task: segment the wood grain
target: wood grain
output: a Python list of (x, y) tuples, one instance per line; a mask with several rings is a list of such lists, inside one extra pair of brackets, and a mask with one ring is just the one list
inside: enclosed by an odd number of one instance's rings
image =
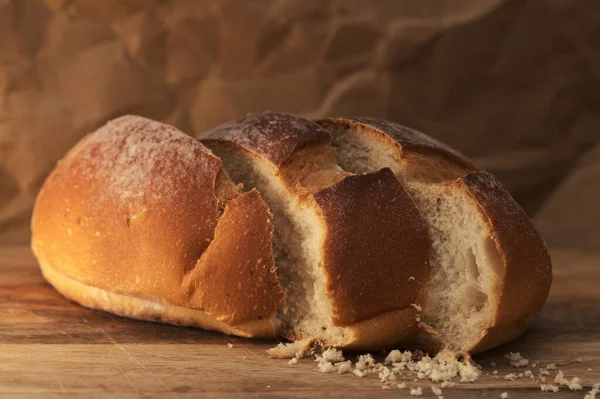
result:
[[(324, 374), (315, 370), (315, 363), (307, 358), (290, 367), (285, 360), (269, 360), (264, 352), (275, 343), (242, 339), (200, 330), (131, 320), (83, 308), (63, 298), (44, 281), (32, 256), (27, 248), (0, 249), (0, 398), (66, 398), (79, 397), (110, 398), (218, 398), (231, 397), (306, 398), (310, 397), (349, 398), (389, 398), (410, 397), (407, 390), (382, 390), (382, 385), (375, 376), (361, 378), (351, 375)], [(600, 256), (574, 252), (554, 253), (555, 280), (549, 300), (539, 321), (525, 336), (514, 342), (476, 357), (484, 366), (484, 373), (476, 384), (460, 384), (444, 390), (444, 398), (498, 398), (501, 392), (507, 392), (510, 398), (582, 398), (591, 385), (600, 381)], [(519, 351), (529, 360), (540, 360), (542, 365), (582, 357), (582, 363), (573, 363), (561, 368), (567, 377), (580, 376), (587, 390), (574, 392), (562, 387), (557, 394), (541, 392), (538, 384), (522, 378), (510, 383), (502, 378), (507, 373), (515, 371), (502, 356), (509, 351)], [(432, 383), (406, 381), (409, 387), (423, 386), (423, 397), (435, 398), (430, 389)], [(496, 368), (501, 378), (496, 379), (490, 374)], [(496, 367), (488, 366), (494, 360)], [(357, 354), (347, 354), (351, 359)]]

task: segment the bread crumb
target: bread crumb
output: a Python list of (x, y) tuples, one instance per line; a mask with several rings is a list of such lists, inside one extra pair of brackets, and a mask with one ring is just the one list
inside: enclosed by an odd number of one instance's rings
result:
[(297, 364), (298, 360), (298, 359), (294, 357), (295, 358), (290, 359), (288, 362), (289, 365), (293, 365)]
[(422, 310), (422, 307), (419, 305), (415, 303), (411, 303), (410, 306), (411, 306), (417, 310), (419, 312), (423, 311)]
[(396, 385), (397, 388), (402, 389), (406, 388), (406, 384), (404, 383), (400, 383)]
[(395, 382), (396, 378), (395, 374), (387, 367), (386, 368), (385, 366), (380, 369), (379, 376), (381, 382), (386, 383), (391, 383)]
[(497, 375), (498, 374), (498, 370), (494, 370), (492, 373), (493, 375)]
[(496, 367), (496, 364), (493, 360), (490, 364), (490, 367)]
[(392, 350), (387, 356), (384, 361), (384, 364), (402, 363), (410, 362), (412, 359), (412, 353), (409, 351), (402, 352), (398, 350)]
[(592, 368), (588, 368), (587, 371), (593, 371)]
[(513, 381), (517, 378), (517, 375), (513, 373), (512, 373), (505, 375), (504, 379), (506, 380)]
[(418, 387), (417, 388), (411, 389), (410, 390), (410, 395), (415, 396), (421, 396), (422, 394), (422, 388)]
[(441, 394), (443, 393), (441, 389), (435, 386), (432, 386), (431, 389), (434, 395), (439, 396), (443, 395)]
[(571, 390), (582, 390), (583, 388), (581, 384), (581, 379), (578, 377), (574, 377), (569, 381), (566, 377), (565, 379), (564, 374), (562, 371), (558, 371), (558, 372), (555, 378), (554, 382), (560, 385), (567, 386)]
[(581, 363), (583, 362), (583, 359), (581, 357), (577, 357), (575, 360), (576, 362)]
[(318, 370), (323, 373), (331, 373), (335, 371), (336, 371), (336, 369), (334, 365), (330, 362), (329, 362), (323, 361), (325, 362), (319, 362), (318, 366)]
[(550, 372), (548, 370), (544, 369), (540, 369), (540, 375), (550, 375)]
[(543, 392), (551, 392), (555, 393), (559, 391), (559, 387), (551, 384), (541, 384), (540, 387)]
[(442, 387), (440, 388), (446, 388), (451, 387), (457, 384), (454, 382), (449, 381), (445, 381), (443, 382), (442, 382), (440, 386)]
[(371, 354), (366, 354), (364, 355), (360, 355), (356, 363), (355, 368), (359, 370), (365, 370), (375, 365), (375, 361)]
[(500, 398), (505, 399), (507, 399), (509, 396), (507, 392), (504, 392), (500, 394)]
[(287, 359), (294, 357), (300, 359), (307, 356), (311, 353), (310, 349), (313, 342), (311, 338), (302, 340), (290, 343), (279, 343), (275, 348), (270, 348), (267, 352), (270, 358)]
[(229, 343), (226, 345), (230, 348), (233, 348), (235, 346), (231, 343)]
[(265, 386), (268, 388), (271, 388), (271, 386), (269, 385)]
[(593, 385), (592, 390), (589, 391), (584, 397), (584, 399), (596, 399), (596, 396), (599, 392), (600, 394), (600, 383), (598, 383)]
[(529, 360), (522, 357), (520, 353), (518, 352), (510, 352), (504, 356), (505, 358), (509, 360), (509, 364), (513, 367), (517, 368), (524, 367), (529, 364)]
[(335, 363), (336, 362), (343, 362), (345, 359), (341, 350), (337, 350), (336, 348), (329, 348), (323, 352), (320, 357), (317, 357), (317, 359), (323, 358), (325, 362), (326, 361)]
[(358, 369), (354, 369), (353, 372), (353, 374), (359, 377), (363, 377), (367, 375), (369, 373), (367, 373), (363, 371)]
[(556, 370), (556, 365), (555, 363), (552, 363), (548, 364), (545, 368), (548, 370)]
[(409, 282), (416, 279), (415, 278), (415, 277), (412, 276), (408, 278), (408, 280)]
[(338, 374), (344, 374), (350, 372), (352, 369), (352, 364), (350, 360), (343, 362), (339, 362), (335, 364)]

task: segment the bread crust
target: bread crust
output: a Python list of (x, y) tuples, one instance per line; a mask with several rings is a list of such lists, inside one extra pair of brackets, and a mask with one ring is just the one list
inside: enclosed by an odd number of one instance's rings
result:
[[(132, 298), (206, 313), (206, 317), (190, 316), (201, 327), (227, 332), (240, 331), (244, 336), (275, 337), (275, 314), (283, 305), (283, 293), (277, 281), (271, 246), (272, 227), (268, 208), (257, 192), (237, 193), (221, 167), (221, 161), (197, 141), (172, 127), (140, 117), (127, 116), (116, 119), (85, 138), (64, 157), (46, 181), (37, 198), (32, 219), (32, 250), (45, 270), (55, 271), (55, 282), (67, 281), (60, 276), (88, 287), (114, 293), (109, 310), (121, 308), (117, 300), (125, 298), (131, 306), (123, 305), (130, 317), (145, 318), (142, 308), (137, 315)], [(76, 301), (86, 296), (76, 294), (76, 284), (67, 284), (66, 295)], [(187, 323), (167, 314), (166, 322)], [(246, 273), (241, 273), (238, 266), (247, 263)], [(230, 255), (231, 246), (239, 246), (239, 250)], [(248, 295), (255, 301), (250, 309)], [(232, 327), (223, 330), (222, 324)], [(235, 222), (239, 230), (231, 228)], [(178, 312), (184, 319), (189, 316)]]
[(327, 227), (323, 250), (322, 266), (328, 277), (327, 286), (334, 308), (333, 320), (337, 326), (349, 325), (389, 311), (404, 309), (414, 309), (411, 305), (416, 299), (429, 274), (428, 256), (430, 243), (427, 228), (412, 200), (389, 169), (383, 169), (373, 173), (348, 177), (336, 184), (314, 194), (314, 198)]
[(249, 114), (238, 120), (223, 124), (203, 133), (198, 137), (202, 140), (213, 140), (230, 142), (257, 154), (271, 162), (274, 166), (279, 167), (294, 153), (301, 148), (319, 143), (328, 143), (331, 139), (327, 131), (315, 123), (289, 114), (270, 112)]
[[(352, 176), (335, 165), (335, 151), (330, 145), (330, 137), (327, 131), (314, 122), (286, 114), (265, 113), (247, 116), (239, 121), (239, 127), (234, 121), (198, 137), (203, 143), (218, 142), (242, 148), (264, 158), (272, 164), (276, 173), (291, 192), (298, 196), (302, 202), (314, 208), (321, 217), (326, 233), (322, 251), (323, 256), (321, 265), (327, 281), (327, 294), (332, 301), (334, 325), (351, 329), (352, 342), (336, 343), (338, 347), (367, 350), (390, 346), (411, 336), (416, 330), (416, 309), (409, 304), (417, 302), (419, 291), (429, 274), (428, 255), (430, 244), (426, 227), (413, 201), (389, 169), (360, 176)], [(272, 148), (265, 150), (264, 141), (280, 142), (285, 137), (285, 152), (278, 153), (275, 163)], [(275, 127), (264, 130), (265, 118), (277, 120)], [(376, 326), (385, 327), (378, 332)]]

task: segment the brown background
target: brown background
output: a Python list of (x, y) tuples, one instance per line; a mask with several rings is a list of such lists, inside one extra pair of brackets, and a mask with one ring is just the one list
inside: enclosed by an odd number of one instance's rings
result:
[(171, 123), (191, 135), (248, 112), (268, 109), (298, 113), (310, 117), (344, 114), (362, 114), (386, 117), (421, 130), (451, 144), (497, 174), (536, 222), (552, 247), (595, 249), (600, 243), (600, 211), (594, 206), (600, 193), (600, 11), (599, 1), (452, 0), (429, 2), (389, 0), (189, 1), (161, 0), (0, 0), (0, 245), (23, 244), (29, 241), (29, 218), (36, 193), (56, 161), (84, 135), (111, 118), (131, 112)]

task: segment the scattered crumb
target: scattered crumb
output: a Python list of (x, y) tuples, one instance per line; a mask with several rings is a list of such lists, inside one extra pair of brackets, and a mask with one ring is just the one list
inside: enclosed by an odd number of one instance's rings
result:
[(306, 339), (298, 341), (291, 343), (279, 343), (275, 348), (270, 348), (267, 352), (270, 358), (287, 359), (294, 357), (300, 359), (306, 356), (310, 355), (311, 351), (312, 339)]
[(593, 371), (592, 368), (588, 368), (587, 371)]
[(578, 357), (574, 360), (578, 363), (582, 363), (583, 361), (584, 360), (580, 357)]
[(548, 370), (556, 370), (556, 365), (555, 363), (552, 363), (548, 364), (545, 368)]
[(412, 276), (408, 278), (408, 280), (409, 282), (413, 280), (414, 280), (416, 279)]
[(334, 365), (330, 362), (325, 361), (323, 362), (319, 362), (318, 366), (318, 370), (323, 373), (330, 373), (336, 371), (336, 369)]
[(405, 383), (401, 383), (396, 385), (397, 388), (402, 389), (406, 388), (406, 384)]
[(418, 387), (419, 388), (410, 389), (410, 395), (415, 396), (421, 396), (422, 394), (422, 388)]
[(589, 391), (584, 397), (584, 399), (596, 399), (596, 396), (599, 392), (600, 394), (600, 383), (597, 383), (593, 385), (592, 390)]
[(387, 367), (383, 366), (380, 370), (379, 375), (378, 373), (381, 382), (386, 383), (394, 383), (396, 379), (396, 377), (394, 373)]
[(226, 345), (230, 348), (233, 348), (235, 346), (231, 343), (229, 343)]
[(415, 303), (411, 303), (410, 306), (411, 306), (417, 310), (419, 312), (423, 311), (422, 310), (422, 307), (419, 305)]
[(356, 363), (355, 368), (359, 370), (365, 370), (375, 365), (375, 360), (372, 356), (371, 354), (367, 354), (363, 355), (360, 355)]
[(344, 374), (349, 372), (352, 371), (352, 364), (350, 360), (343, 362), (339, 362), (335, 364), (338, 374)]
[(559, 391), (559, 387), (551, 384), (541, 384), (540, 387), (543, 392), (551, 392), (555, 393)]
[(360, 370), (358, 369), (354, 369), (353, 372), (353, 374), (359, 377), (363, 377), (367, 375), (369, 373)]
[(268, 388), (271, 388), (271, 386), (269, 385), (265, 386)]
[(500, 397), (503, 399), (507, 399), (509, 396), (507, 392), (504, 392), (500, 394)]
[(490, 364), (490, 367), (496, 367), (496, 364), (493, 360)]
[(540, 375), (550, 375), (550, 372), (549, 371), (544, 369), (540, 369)]
[(383, 385), (382, 388), (383, 389), (391, 389), (391, 386), (387, 385)]
[(509, 360), (509, 364), (514, 367), (517, 368), (524, 367), (528, 365), (530, 360), (523, 358), (519, 352), (510, 352), (504, 356), (505, 358)]
[(288, 362), (289, 365), (293, 365), (297, 364), (298, 360), (298, 359), (294, 357), (295, 358), (290, 359)]
[(564, 374), (562, 371), (558, 371), (554, 381), (557, 384), (569, 387), (570, 390), (582, 390), (583, 388), (581, 384), (581, 379), (578, 377), (574, 377), (569, 381), (566, 377), (565, 379)]
[(404, 362), (404, 363), (409, 362), (412, 360), (412, 353), (409, 351), (402, 352), (398, 350), (392, 350), (387, 356), (384, 361), (384, 364), (390, 364)]
[(435, 386), (432, 386), (431, 389), (434, 395), (439, 396), (443, 395), (441, 394), (443, 393), (441, 389)]
[[(334, 363), (337, 362), (342, 362), (345, 360), (342, 351), (335, 348), (329, 348), (322, 353), (320, 358), (324, 359), (326, 361)], [(319, 357), (316, 358), (319, 359)]]
[(504, 379), (506, 380), (513, 381), (517, 378), (517, 375), (515, 373), (512, 373), (505, 375)]
[(443, 382), (442, 382), (440, 386), (442, 387), (440, 388), (446, 388), (454, 386), (456, 383), (449, 381), (445, 381)]

